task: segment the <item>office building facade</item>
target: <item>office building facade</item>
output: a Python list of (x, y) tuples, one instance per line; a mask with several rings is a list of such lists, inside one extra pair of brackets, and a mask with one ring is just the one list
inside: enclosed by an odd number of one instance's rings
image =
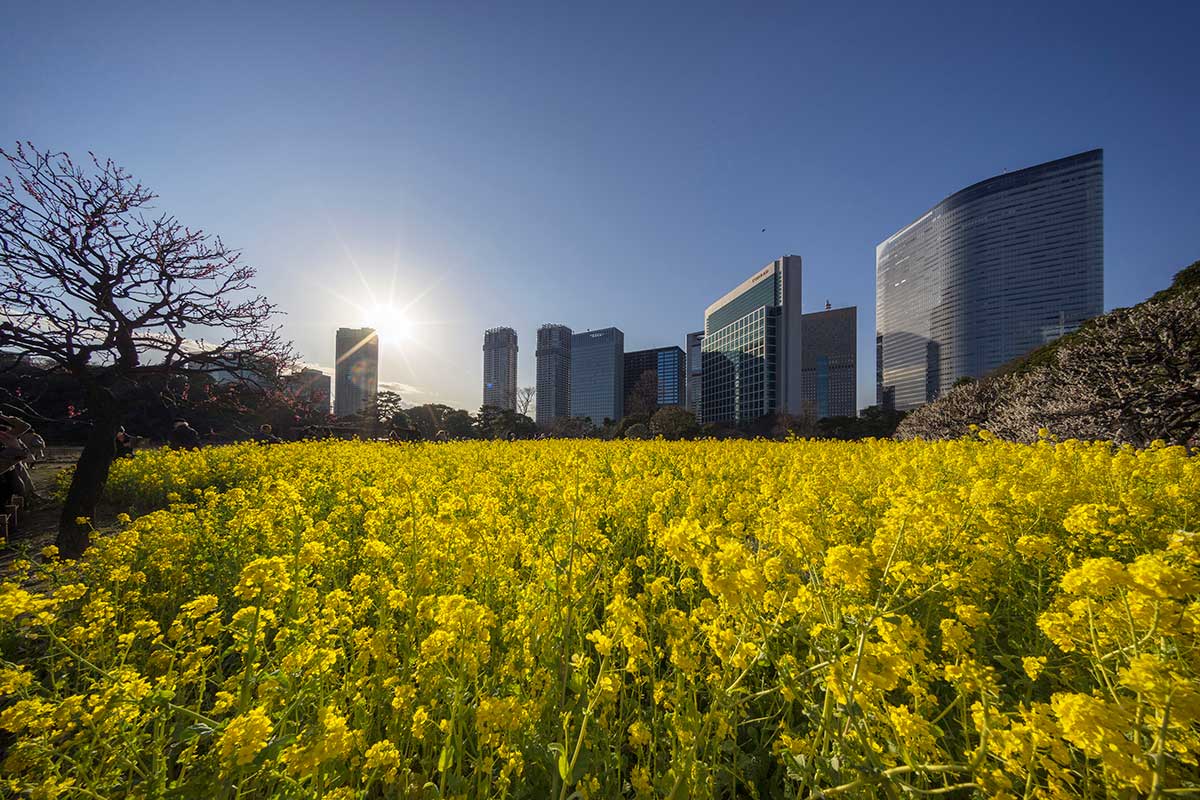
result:
[(623, 332), (616, 328), (609, 328), (573, 334), (571, 345), (570, 416), (589, 418), (595, 426), (601, 426), (605, 420), (618, 421), (624, 416), (624, 363)]
[(703, 361), (702, 344), (704, 337), (704, 331), (699, 331), (686, 334), (686, 357), (687, 361), (685, 407), (699, 416), (700, 397), (702, 388)]
[(806, 411), (818, 418), (843, 416), (850, 417), (857, 415), (857, 307), (832, 309), (827, 306), (826, 310), (802, 315), (802, 385)]
[(342, 417), (359, 414), (369, 409), (376, 401), (378, 389), (379, 340), (374, 328), (339, 328), (336, 333), (335, 350), (336, 357), (335, 372), (335, 416)]
[(630, 352), (624, 354), (624, 413), (630, 413), (632, 399), (636, 390), (646, 373), (654, 374), (655, 406), (683, 406), (686, 400), (685, 353), (677, 346), (671, 346)]
[(790, 254), (768, 264), (711, 305), (706, 309), (704, 337), (701, 345), (702, 359), (700, 418), (702, 422), (745, 422), (768, 414), (783, 413), (799, 415), (803, 412), (801, 355), (802, 327), (801, 258)]
[(958, 191), (876, 247), (877, 293), (876, 302), (877, 402), (884, 408), (908, 410), (933, 400), (963, 377), (978, 378), (1048, 342), (1076, 329), (1082, 322), (1103, 312), (1103, 152), (1093, 150), (991, 178)]
[(570, 416), (571, 359), (572, 330), (564, 325), (544, 324), (537, 330), (536, 369), (536, 386), (535, 413), (537, 425), (545, 427), (551, 425), (556, 420)]
[(517, 334), (512, 328), (498, 327), (485, 331), (483, 347), (483, 405), (515, 411), (517, 398), (517, 377), (518, 349)]

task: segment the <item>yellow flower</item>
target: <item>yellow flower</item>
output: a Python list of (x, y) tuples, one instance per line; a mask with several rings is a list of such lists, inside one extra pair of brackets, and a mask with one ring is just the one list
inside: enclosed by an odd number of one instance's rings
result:
[(244, 568), (237, 586), (234, 591), (235, 595), (245, 601), (261, 600), (264, 605), (273, 605), (282, 599), (283, 595), (291, 588), (291, 580), (286, 563), (282, 557), (267, 557), (253, 560)]
[(232, 719), (227, 725), (219, 740), (218, 749), (222, 762), (227, 766), (243, 766), (252, 762), (265, 747), (272, 732), (273, 726), (264, 708), (258, 707)]

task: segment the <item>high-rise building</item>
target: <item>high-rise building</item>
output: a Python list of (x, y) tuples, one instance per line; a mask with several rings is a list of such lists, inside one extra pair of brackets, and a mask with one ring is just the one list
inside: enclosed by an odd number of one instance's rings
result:
[(545, 427), (553, 423), (556, 419), (568, 417), (570, 413), (571, 363), (572, 330), (566, 326), (546, 323), (538, 329), (536, 354), (537, 366), (535, 412), (537, 425)]
[(573, 334), (571, 345), (570, 416), (590, 418), (594, 425), (600, 426), (606, 420), (619, 421), (623, 416), (624, 363), (623, 356), (623, 332), (616, 328), (609, 328)]
[(483, 405), (515, 411), (517, 398), (517, 373), (518, 353), (517, 334), (512, 328), (499, 327), (486, 330), (483, 345)]
[(686, 350), (687, 364), (686, 387), (686, 408), (699, 416), (700, 399), (702, 388), (703, 361), (702, 356), (702, 344), (704, 337), (704, 330), (686, 334)]
[(1103, 150), (1093, 150), (984, 180), (955, 193), (876, 247), (877, 291), (876, 304), (877, 402), (884, 407), (907, 411), (934, 399), (963, 377), (979, 378), (1020, 356), (1077, 328), (1082, 322), (1103, 312)]
[(656, 406), (682, 406), (686, 399), (685, 356), (683, 350), (676, 346), (671, 346), (624, 353), (624, 376), (624, 413), (630, 413), (632, 400), (636, 389), (647, 372), (654, 375)]
[(801, 257), (790, 254), (768, 264), (708, 307), (705, 313), (702, 368), (700, 417), (703, 422), (740, 422), (775, 413), (801, 414), (803, 409), (801, 354)]
[(362, 413), (375, 403), (378, 389), (379, 338), (373, 328), (339, 328), (336, 333), (335, 396), (334, 400), (336, 416), (341, 417)]
[(286, 390), (296, 402), (312, 413), (323, 415), (328, 415), (330, 411), (331, 387), (331, 379), (329, 375), (317, 369), (304, 368), (300, 371), (285, 376), (284, 383)]
[(857, 367), (856, 362), (857, 340), (857, 307), (832, 309), (827, 305), (826, 310), (802, 315), (802, 360), (803, 378), (802, 385), (806, 408), (818, 418), (838, 416), (857, 416)]

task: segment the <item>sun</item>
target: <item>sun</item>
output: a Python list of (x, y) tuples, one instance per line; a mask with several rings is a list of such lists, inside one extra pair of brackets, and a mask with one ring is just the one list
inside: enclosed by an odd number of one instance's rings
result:
[(368, 316), (368, 324), (376, 330), (382, 344), (396, 345), (405, 342), (412, 334), (412, 323), (406, 316), (404, 310), (389, 304), (375, 305)]

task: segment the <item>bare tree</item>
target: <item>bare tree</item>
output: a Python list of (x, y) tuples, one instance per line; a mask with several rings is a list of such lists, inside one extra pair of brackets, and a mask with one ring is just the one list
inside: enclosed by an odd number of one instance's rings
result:
[(76, 519), (93, 517), (114, 457), (114, 441), (128, 393), (147, 377), (219, 372), (260, 385), (276, 379), (293, 358), (291, 344), (281, 339), (275, 306), (253, 291), (254, 269), (239, 263), (239, 252), (226, 248), (219, 238), (186, 227), (168, 214), (147, 215), (156, 196), (117, 164), (92, 156), (82, 167), (64, 153), (41, 151), (28, 142), (0, 152), (11, 172), (0, 183), (0, 348), (42, 365), (45, 373), (66, 372), (81, 383), (92, 426), (65, 499), (57, 542), (63, 555), (78, 556), (88, 545), (88, 527)]
[(519, 415), (529, 416), (529, 411), (532, 405), (536, 395), (536, 387), (530, 386), (519, 388), (517, 395), (516, 404), (516, 410)]

